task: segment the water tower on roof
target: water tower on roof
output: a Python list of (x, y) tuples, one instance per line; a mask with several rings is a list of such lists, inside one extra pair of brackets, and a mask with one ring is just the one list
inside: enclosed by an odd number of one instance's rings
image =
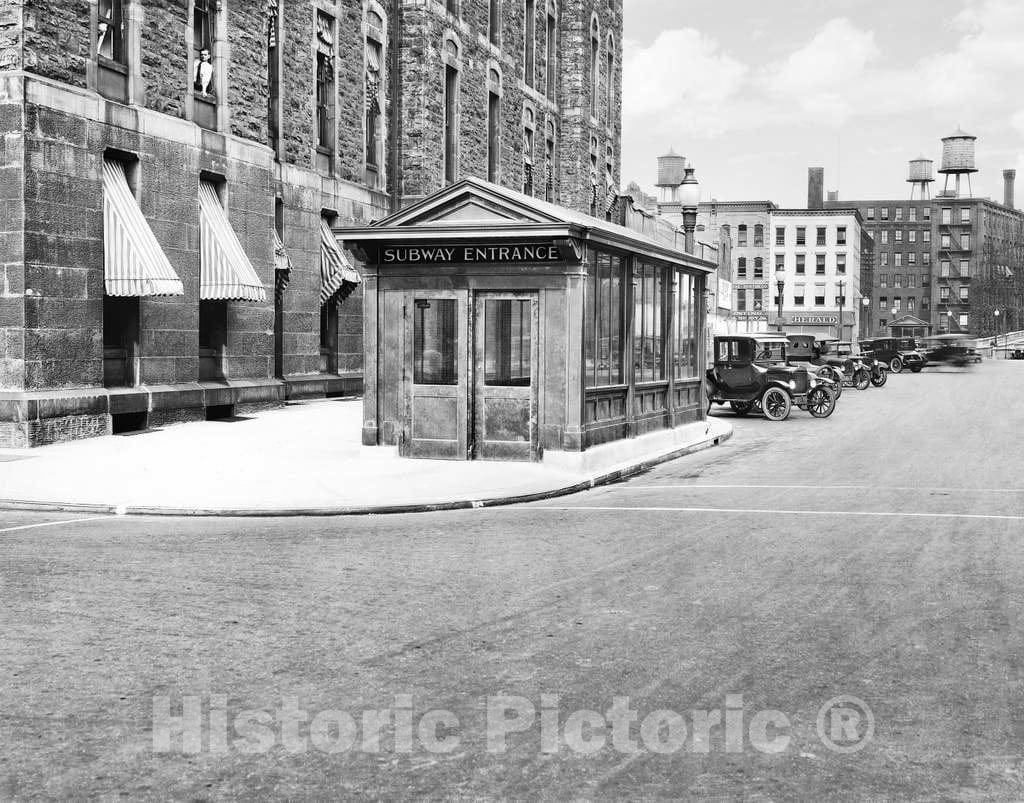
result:
[(909, 162), (908, 183), (912, 184), (910, 200), (914, 200), (915, 189), (918, 192), (920, 200), (930, 199), (930, 183), (934, 181), (933, 168), (933, 161), (922, 155)]
[(938, 171), (946, 176), (943, 196), (950, 196), (948, 185), (950, 176), (955, 177), (955, 186), (951, 197), (960, 197), (960, 188), (961, 176), (967, 176), (968, 198), (972, 193), (970, 182), (970, 174), (978, 171), (975, 165), (975, 143), (976, 137), (966, 133), (958, 127), (957, 131), (951, 135), (942, 139), (943, 146), (941, 167)]
[(685, 177), (686, 159), (670, 149), (668, 153), (658, 158), (658, 178), (656, 185), (661, 191), (661, 201), (666, 202), (678, 202), (680, 188)]

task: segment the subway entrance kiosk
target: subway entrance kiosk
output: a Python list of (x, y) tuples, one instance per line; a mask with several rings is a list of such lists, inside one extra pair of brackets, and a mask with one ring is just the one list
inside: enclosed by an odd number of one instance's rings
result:
[(701, 420), (704, 416), (702, 389), (705, 325), (704, 278), (715, 266), (624, 227), (568, 210), (470, 177), (368, 227), (335, 230), (336, 236), (364, 262), (364, 445), (397, 445), (402, 456), (446, 459), (541, 460), (546, 451), (581, 452), (589, 447)]

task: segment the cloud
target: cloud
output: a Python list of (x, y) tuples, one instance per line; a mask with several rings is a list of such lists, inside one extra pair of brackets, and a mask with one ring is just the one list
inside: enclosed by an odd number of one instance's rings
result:
[(868, 64), (880, 54), (872, 32), (858, 29), (846, 17), (827, 21), (807, 44), (791, 53), (782, 61), (769, 68), (762, 81), (766, 89), (781, 97), (800, 98), (839, 94), (860, 80)]
[(629, 41), (624, 42), (623, 78), (623, 116), (632, 123), (646, 126), (652, 122), (665, 130), (677, 129), (681, 134), (713, 133), (732, 128), (731, 113), (745, 84), (749, 67), (719, 48), (717, 41), (691, 28), (664, 31), (646, 48)]
[(1021, 109), (1013, 115), (1010, 122), (1012, 127), (1022, 136), (1024, 136), (1024, 109)]
[(924, 57), (914, 69), (929, 79), (922, 84), (920, 96), (931, 106), (940, 108), (961, 106), (968, 111), (1000, 104), (1005, 101), (1007, 80), (1019, 83), (1024, 73), (1024, 4), (1016, 0), (968, 0), (963, 10), (951, 19), (953, 28), (964, 32), (953, 51)]

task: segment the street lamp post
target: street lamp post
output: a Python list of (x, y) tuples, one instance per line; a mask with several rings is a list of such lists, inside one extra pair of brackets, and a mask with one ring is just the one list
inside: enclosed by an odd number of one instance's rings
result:
[(694, 239), (694, 234), (700, 197), (700, 187), (694, 175), (694, 170), (693, 166), (686, 166), (680, 191), (680, 197), (682, 210), (685, 241), (684, 247), (687, 253), (694, 253), (695, 244)]
[(996, 308), (993, 312), (994, 319), (995, 337), (995, 347), (997, 347), (993, 349), (993, 359), (996, 355), (996, 349), (998, 348), (999, 326), (999, 322), (1000, 310)]
[(862, 306), (861, 327), (861, 334), (866, 337), (869, 330), (869, 309), (871, 302), (870, 298), (864, 296), (861, 301)]
[(784, 270), (780, 269), (775, 271), (775, 277), (777, 289), (777, 305), (778, 309), (777, 322), (777, 329), (780, 334), (783, 330), (783, 295), (785, 280), (785, 274)]
[(841, 342), (843, 339), (843, 311), (845, 303), (845, 281), (838, 281), (839, 297), (839, 315), (837, 328), (838, 338)]
[(896, 329), (894, 324), (895, 324), (896, 317), (898, 312), (898, 309), (895, 305), (891, 307), (890, 333), (893, 337), (897, 337)]

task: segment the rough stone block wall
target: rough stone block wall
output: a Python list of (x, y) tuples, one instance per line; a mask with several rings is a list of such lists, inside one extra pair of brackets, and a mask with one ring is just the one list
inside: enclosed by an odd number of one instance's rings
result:
[(289, 281), (283, 300), (283, 370), (285, 375), (313, 374), (319, 371), (320, 293), (320, 194), (317, 190), (297, 184), (285, 183), (282, 188), (284, 211), (283, 239), (292, 265)]
[(23, 65), (23, 30), (22, 26), (23, 14), (22, 0), (0, 0), (0, 70), (21, 70)]
[[(402, 170), (401, 194), (418, 198), (439, 188), (443, 181), (443, 129), (444, 63), (441, 57), (445, 31), (456, 33), (461, 44), (459, 119), (459, 175), (487, 176), (488, 59), (498, 62), (502, 72), (500, 183), (519, 191), (523, 184), (523, 144), (522, 121), (524, 101), (530, 101), (537, 113), (534, 141), (534, 195), (544, 196), (544, 157), (546, 124), (550, 119), (557, 133), (554, 182), (556, 202), (588, 212), (592, 193), (590, 175), (590, 137), (599, 138), (599, 180), (604, 198), (605, 145), (613, 145), (613, 185), (619, 182), (622, 13), (620, 1), (580, 0), (563, 3), (559, 19), (558, 78), (558, 104), (550, 103), (545, 97), (546, 63), (546, 14), (543, 3), (537, 3), (536, 88), (523, 86), (524, 23), (521, 3), (506, 3), (503, 8), (500, 51), (488, 42), (488, 0), (465, 0), (458, 21), (446, 13), (442, 4), (404, 5), (400, 63), (403, 111)], [(590, 23), (592, 11), (598, 13), (602, 44), (601, 71), (606, 72), (604, 57), (608, 32), (616, 44), (613, 107), (610, 117), (607, 110), (606, 77), (602, 77), (599, 116), (590, 121)]]
[(336, 62), (337, 68), (337, 141), (336, 160), (339, 178), (360, 183), (364, 181), (364, 165), (365, 93), (363, 20), (362, 3), (352, 3), (339, 6), (335, 26), (337, 50)]
[(102, 385), (102, 307), (103, 289), (102, 238), (103, 232), (100, 163), (94, 150), (89, 147), (88, 122), (53, 109), (27, 104), (25, 134), (26, 165), (24, 193), (25, 278), (24, 323), (25, 390), (86, 387)]
[(228, 302), (228, 340), (226, 349), (225, 374), (227, 378), (269, 378), (273, 376), (274, 329), (272, 238), (273, 215), (274, 211), (268, 166), (256, 166), (234, 160), (227, 162), (228, 202), (228, 215), (230, 223), (266, 288), (267, 299), (264, 303)]
[(86, 64), (89, 57), (90, 47), (89, 25), (90, 13), (88, 0), (65, 0), (56, 3), (51, 0), (24, 0), (23, 18), (24, 26), (24, 49), (25, 69), (54, 80), (80, 87), (86, 87)]
[(141, 33), (141, 45), (142, 57), (141, 72), (145, 87), (145, 105), (149, 108), (177, 117), (184, 117), (188, 85), (187, 62), (191, 39), (188, 23), (188, 0), (163, 0), (159, 3), (146, 3), (144, 7), (144, 22)]
[(21, 390), (24, 385), (24, 214), (23, 191), (24, 174), (23, 163), (23, 109), (20, 103), (0, 104), (0, 214), (0, 390)]
[(281, 78), (281, 88), (284, 105), (281, 124), (282, 161), (302, 167), (311, 168), (313, 142), (315, 98), (315, 62), (313, 53), (315, 17), (312, 4), (309, 0), (284, 3), (282, 29), (284, 67)]
[(228, 81), (227, 94), (231, 112), (231, 134), (266, 144), (268, 137), (268, 100), (269, 90), (267, 62), (265, 3), (242, 3), (234, 2), (228, 8), (228, 36), (231, 57), (228, 63)]

